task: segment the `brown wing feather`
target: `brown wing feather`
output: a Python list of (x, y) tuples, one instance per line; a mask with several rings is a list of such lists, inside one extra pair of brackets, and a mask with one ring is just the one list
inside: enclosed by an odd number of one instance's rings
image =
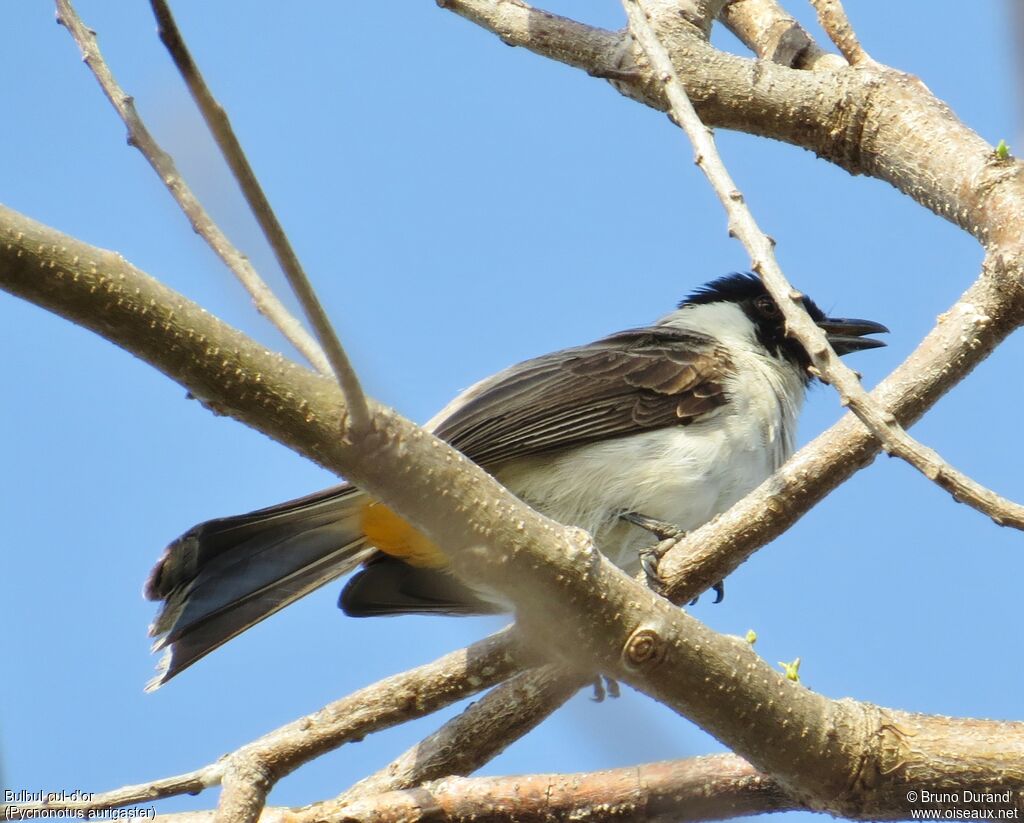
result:
[(726, 352), (705, 336), (667, 326), (623, 332), (585, 346), (554, 353), (512, 367), (470, 391), (435, 428), (435, 433), (478, 463), (492, 465), (517, 457), (670, 426), (688, 425), (725, 403), (723, 381), (732, 368)]

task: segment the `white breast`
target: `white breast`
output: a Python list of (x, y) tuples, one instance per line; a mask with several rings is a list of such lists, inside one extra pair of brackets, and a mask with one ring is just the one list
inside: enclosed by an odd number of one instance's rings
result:
[(638, 569), (638, 550), (655, 542), (649, 533), (620, 520), (619, 515), (630, 510), (671, 523), (687, 531), (697, 528), (732, 505), (766, 479), (792, 453), (796, 420), (804, 395), (804, 382), (796, 368), (748, 347), (734, 349), (735, 373), (725, 384), (729, 401), (703, 420), (690, 425), (661, 429), (557, 452), (514, 460), (496, 470), (496, 477), (518, 496), (552, 519), (589, 530), (604, 554), (631, 573)]

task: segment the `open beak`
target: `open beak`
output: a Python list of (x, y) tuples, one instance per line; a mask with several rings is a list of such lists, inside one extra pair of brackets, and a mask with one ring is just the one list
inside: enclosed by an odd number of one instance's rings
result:
[(879, 333), (888, 333), (889, 329), (883, 325), (872, 321), (848, 318), (826, 318), (818, 322), (819, 327), (824, 331), (829, 342), (838, 355), (845, 355), (852, 352), (886, 346), (885, 342), (877, 339), (864, 337), (864, 335)]

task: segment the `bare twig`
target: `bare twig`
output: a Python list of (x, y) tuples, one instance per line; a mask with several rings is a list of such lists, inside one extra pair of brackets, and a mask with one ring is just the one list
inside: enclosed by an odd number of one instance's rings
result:
[(251, 786), (259, 786), (264, 794), (274, 783), (303, 764), (346, 743), (362, 739), (366, 735), (433, 712), (504, 680), (520, 668), (522, 655), (514, 629), (506, 629), (490, 637), (424, 665), (380, 681), (332, 703), (314, 713), (274, 730), (214, 763), (182, 775), (92, 795), (88, 801), (56, 804), (26, 804), (17, 806), (11, 817), (30, 817), (44, 807), (82, 812), (130, 805), (187, 793), (193, 794), (222, 783), (231, 804), (251, 809)]
[(66, 27), (81, 50), (84, 61), (93, 73), (105, 94), (126, 126), (128, 133), (128, 144), (138, 149), (156, 172), (195, 230), (236, 276), (251, 296), (258, 311), (268, 318), (309, 362), (322, 373), (330, 373), (331, 366), (323, 352), (298, 321), (276, 297), (248, 260), (229, 240), (206, 211), (178, 171), (172, 159), (155, 140), (136, 111), (133, 98), (120, 87), (99, 50), (95, 32), (84, 24), (69, 0), (56, 0), (58, 22)]
[(590, 679), (554, 663), (521, 673), (499, 686), (378, 772), (360, 781), (332, 802), (332, 807), (341, 808), (357, 800), (386, 792), (408, 789), (427, 781), (454, 775), (468, 775), (501, 753), (510, 743), (528, 733), (558, 708)]
[[(852, 413), (800, 450), (765, 483), (719, 517), (692, 532), (661, 559), (658, 569), (666, 597), (683, 604), (732, 572), (758, 548), (776, 538), (853, 473), (870, 463), (879, 449), (877, 440)], [(915, 421), (927, 410), (917, 399), (946, 391), (945, 381), (952, 372), (959, 372), (967, 360), (986, 356), (981, 349), (996, 345), (990, 334), (998, 328), (1016, 329), (1024, 319), (1024, 295), (1014, 283), (1021, 270), (1018, 266), (1009, 277), (1002, 274), (998, 259), (991, 255), (976, 282), (939, 318), (939, 322), (901, 365), (871, 393), (881, 406), (903, 421)]]
[(13, 804), (3, 808), (7, 820), (41, 818), (44, 810), (51, 810), (55, 815), (61, 811), (71, 812), (65, 817), (82, 816), (96, 810), (138, 805), (165, 798), (189, 794), (194, 795), (220, 784), (223, 771), (220, 760), (191, 772), (138, 784), (125, 786), (108, 792), (89, 793), (89, 801), (72, 802), (68, 801), (54, 802), (49, 801)]
[(760, 58), (797, 69), (827, 70), (845, 67), (847, 62), (837, 55), (824, 51), (797, 21), (774, 0), (733, 0), (722, 9), (719, 16), (724, 25)]
[(777, 263), (772, 242), (759, 227), (719, 155), (711, 132), (702, 122), (693, 107), (667, 52), (654, 31), (643, 9), (643, 0), (624, 0), (632, 31), (656, 71), (662, 77), (673, 117), (692, 140), (697, 164), (705, 174), (726, 210), (730, 233), (741, 241), (751, 256), (753, 270), (760, 275), (785, 316), (788, 331), (804, 345), (821, 377), (836, 388), (844, 406), (848, 406), (877, 438), (886, 452), (900, 457), (952, 494), (954, 498), (989, 516), (997, 524), (1024, 529), (1024, 506), (1005, 499), (950, 466), (933, 450), (917, 442), (899, 424), (892, 413), (884, 411), (871, 398), (854, 372), (842, 362), (829, 345), (823, 331), (814, 322), (804, 308), (801, 294), (788, 283)]
[(330, 366), (346, 398), (347, 410), (356, 429), (365, 428), (369, 420), (367, 402), (356, 374), (287, 236), (261, 186), (222, 106), (215, 100), (188, 49), (165, 0), (151, 0), (151, 6), (158, 23), (158, 33), (183, 78), (213, 137), (240, 187), (251, 210), (262, 230), (330, 361)]
[(835, 45), (851, 65), (861, 65), (874, 63), (862, 47), (852, 27), (840, 0), (810, 0), (817, 13), (820, 24)]

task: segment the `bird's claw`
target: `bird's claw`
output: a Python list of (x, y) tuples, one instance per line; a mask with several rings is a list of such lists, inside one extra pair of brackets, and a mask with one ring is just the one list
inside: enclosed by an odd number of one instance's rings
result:
[[(724, 581), (718, 581), (710, 588), (715, 592), (716, 596), (712, 604), (718, 604), (724, 600)], [(690, 601), (690, 606), (698, 602), (699, 595)]]
[(593, 694), (591, 698), (594, 702), (601, 703), (607, 698), (615, 699), (619, 698), (621, 694), (619, 685), (617, 681), (604, 675), (597, 675), (593, 682)]
[(724, 581), (717, 581), (712, 587), (716, 594), (715, 600), (712, 603), (717, 604), (723, 601), (725, 594)]
[(658, 569), (660, 560), (686, 533), (675, 525), (635, 512), (625, 512), (620, 518), (649, 532), (660, 541), (656, 544), (642, 548), (638, 552), (641, 567), (647, 579), (649, 586), (656, 591), (662, 591), (663, 585)]
[[(680, 540), (686, 536), (686, 532), (671, 523), (652, 518), (637, 512), (627, 512), (620, 515), (620, 518), (649, 532), (659, 540), (657, 544), (639, 549), (640, 563), (650, 586), (657, 591), (661, 591), (663, 585), (658, 569), (660, 559)], [(719, 581), (712, 586), (716, 596), (713, 603), (718, 604), (724, 600), (724, 581)], [(693, 606), (698, 600), (697, 596), (689, 603)]]
[(636, 81), (642, 77), (643, 73), (637, 69), (623, 68), (623, 69), (603, 67), (588, 69), (587, 72), (590, 76), (601, 79), (624, 82), (632, 82)]
[(663, 588), (663, 582), (659, 573), (659, 566), (660, 560), (675, 543), (675, 540), (665, 540), (653, 545), (642, 548), (638, 552), (641, 566), (650, 587), (655, 590), (661, 592)]
[(649, 517), (638, 512), (626, 512), (620, 515), (620, 519), (627, 521), (649, 532), (661, 541), (682, 539), (686, 534), (683, 530), (668, 522)]

